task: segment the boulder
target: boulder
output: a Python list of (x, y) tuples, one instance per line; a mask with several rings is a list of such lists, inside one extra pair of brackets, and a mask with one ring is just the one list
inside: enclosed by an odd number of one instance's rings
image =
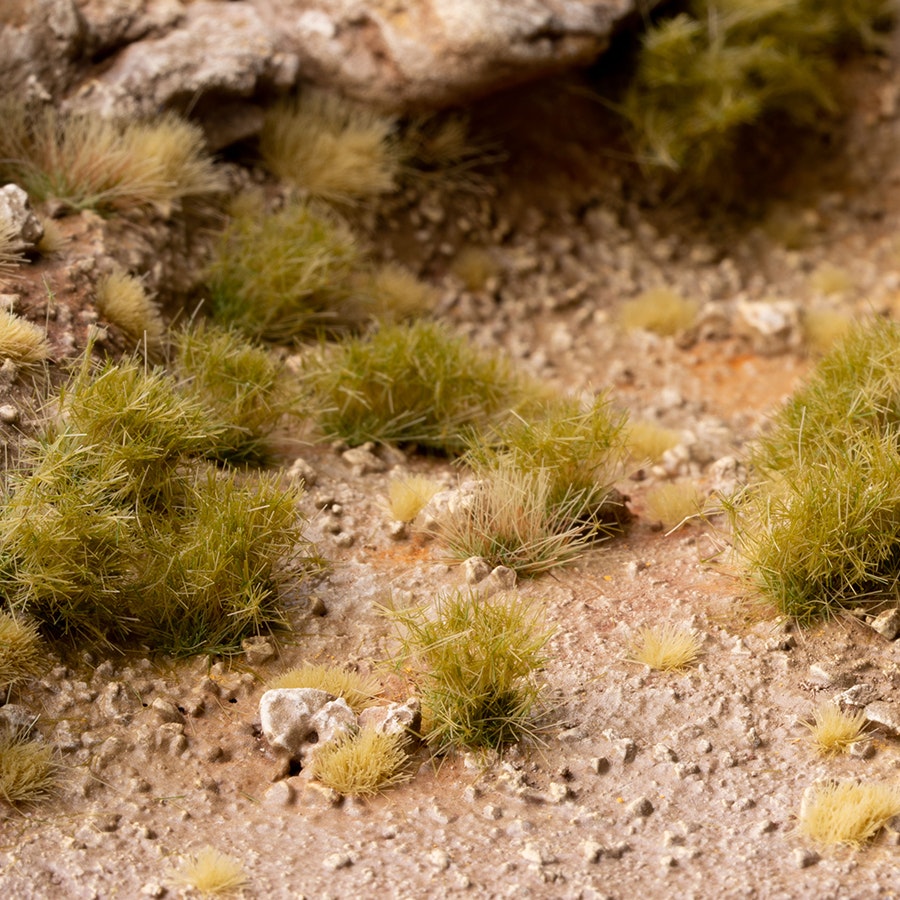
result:
[(166, 107), (189, 111), (203, 123), (215, 148), (255, 133), (261, 122), (256, 100), (284, 94), (300, 81), (325, 87), (390, 112), (430, 110), (459, 105), (496, 91), (594, 61), (607, 47), (615, 30), (636, 13), (637, 0), (232, 0), (36, 0), (30, 10), (0, 25), (0, 73), (9, 92), (66, 101), (70, 108), (112, 116), (153, 114)]

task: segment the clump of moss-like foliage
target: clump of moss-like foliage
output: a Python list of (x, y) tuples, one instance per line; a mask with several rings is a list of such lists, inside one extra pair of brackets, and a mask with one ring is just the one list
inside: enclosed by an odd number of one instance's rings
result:
[(857, 46), (870, 47), (878, 43), (877, 29), (891, 19), (892, 3), (882, 0), (690, 0), (685, 11), (650, 28), (644, 39), (636, 74), (624, 101), (624, 112), (632, 128), (641, 159), (703, 180), (716, 166), (726, 166), (735, 152), (745, 145), (750, 128), (775, 117), (805, 126), (836, 107), (833, 79), (836, 56)]
[(151, 121), (114, 122), (95, 115), (64, 115), (52, 108), (30, 109), (17, 100), (9, 99), (0, 104), (0, 113), (4, 126), (0, 134), (0, 177), (20, 184), (35, 200), (57, 199), (74, 209), (92, 208), (107, 212), (149, 208), (168, 216), (185, 202), (221, 192), (225, 183), (205, 150), (202, 130), (170, 113)]
[(422, 607), (391, 613), (399, 626), (401, 645), (399, 660), (412, 668), (422, 701), (424, 738), (440, 753), (456, 748), (500, 749), (534, 732), (533, 715), (541, 694), (537, 674), (547, 661), (543, 650), (553, 631), (545, 626), (540, 606), (513, 595), (500, 595), (488, 598), (472, 592), (455, 592), (437, 599), (434, 608)]
[(357, 323), (364, 319), (363, 306), (356, 295), (351, 276), (360, 265), (360, 253), (350, 228), (333, 212), (302, 202), (291, 202), (278, 212), (266, 213), (261, 206), (249, 202), (235, 216), (221, 236), (217, 250), (206, 272), (213, 318), (221, 324), (238, 328), (250, 336), (266, 340), (288, 342), (298, 337)]
[(900, 582), (900, 404), (900, 324), (880, 320), (865, 326), (858, 326), (819, 365), (810, 378), (774, 419), (770, 431), (757, 443), (750, 459), (758, 480), (730, 509), (737, 547), (756, 586), (786, 614), (804, 621), (831, 613), (844, 606), (866, 601), (879, 602), (894, 595)]
[[(132, 360), (117, 364), (108, 363), (96, 370), (86, 361), (59, 397), (57, 415), (25, 453), (25, 465), (10, 477), (10, 488), (0, 515), (0, 558), (4, 576), (2, 592), (11, 611), (30, 615), (52, 634), (113, 645), (135, 639), (176, 655), (236, 650), (244, 637), (283, 621), (279, 605), (280, 560), (289, 553), (311, 551), (301, 536), (296, 492), (265, 478), (245, 478), (217, 471), (201, 458), (213, 454), (225, 427), (212, 421), (200, 403), (179, 393), (175, 379)], [(312, 552), (305, 559), (307, 572), (319, 564)]]
[(294, 408), (297, 393), (282, 362), (265, 348), (250, 341), (236, 330), (201, 322), (175, 333), (172, 370), (178, 381), (180, 393), (191, 397), (202, 406), (214, 424), (206, 454), (208, 458), (231, 463), (263, 463), (271, 454), (271, 436), (281, 420)]
[(472, 469), (476, 479), (468, 498), (440, 518), (437, 531), (455, 557), (482, 556), (495, 565), (505, 565), (524, 574), (535, 574), (579, 557), (593, 543), (617, 529), (629, 517), (613, 487), (626, 454), (625, 416), (613, 410), (606, 397), (599, 397), (586, 409), (575, 398), (560, 397), (535, 406), (526, 417), (513, 417), (489, 436), (473, 435), (463, 461)]
[(466, 445), (466, 433), (485, 430), (528, 398), (529, 390), (538, 390), (515, 371), (503, 357), (480, 351), (439, 324), (424, 321), (411, 324), (385, 326), (361, 337), (348, 339), (307, 358), (303, 375), (320, 427), (329, 438), (340, 438), (355, 446), (370, 441), (389, 443), (412, 443), (449, 453), (460, 452)]

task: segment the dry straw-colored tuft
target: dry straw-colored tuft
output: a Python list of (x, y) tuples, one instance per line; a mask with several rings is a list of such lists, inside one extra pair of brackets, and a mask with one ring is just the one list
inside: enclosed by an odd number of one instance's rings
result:
[(680, 434), (676, 431), (649, 421), (634, 421), (629, 424), (626, 430), (625, 439), (629, 455), (636, 463), (643, 463), (647, 461), (654, 463), (658, 462), (666, 451), (671, 449), (678, 445), (681, 439)]
[(380, 682), (372, 675), (365, 675), (342, 667), (311, 664), (306, 664), (285, 671), (274, 677), (266, 683), (266, 690), (282, 689), (311, 688), (320, 690), (344, 699), (354, 712), (358, 713), (371, 706), (381, 690)]
[(668, 623), (658, 625), (641, 627), (634, 637), (629, 650), (629, 659), (660, 671), (677, 671), (686, 668), (695, 662), (699, 654), (701, 641), (695, 633), (686, 627)]
[(12, 313), (0, 311), (0, 359), (7, 358), (16, 363), (25, 365), (40, 363), (50, 357), (50, 346), (44, 329)]
[(408, 737), (402, 733), (381, 733), (372, 728), (365, 728), (356, 734), (332, 741), (317, 749), (312, 762), (312, 774), (317, 780), (341, 794), (365, 796), (378, 793), (388, 787), (408, 780), (411, 776), (408, 766), (409, 758), (407, 751)]
[(670, 336), (686, 330), (695, 323), (699, 307), (696, 301), (687, 299), (667, 288), (655, 288), (644, 292), (636, 298), (623, 304), (620, 310), (619, 317), (620, 324), (627, 330), (643, 329), (664, 336)]
[(703, 495), (695, 484), (689, 481), (680, 481), (660, 484), (649, 490), (645, 498), (646, 513), (649, 519), (661, 522), (666, 529), (672, 529), (702, 512), (704, 501)]
[(867, 723), (867, 718), (862, 710), (852, 713), (845, 712), (833, 703), (825, 701), (816, 708), (813, 720), (804, 724), (808, 729), (819, 753), (826, 756), (842, 754), (849, 751), (854, 744), (865, 738), (864, 730)]
[(51, 794), (56, 780), (58, 767), (52, 746), (30, 738), (27, 730), (18, 734), (8, 734), (0, 737), (0, 798), (13, 805), (44, 799)]
[(142, 280), (117, 267), (114, 271), (100, 280), (96, 288), (96, 301), (99, 311), (111, 322), (120, 328), (130, 340), (140, 348), (145, 348), (149, 358), (155, 358), (162, 348), (165, 336), (165, 324), (156, 305), (148, 295)]
[(388, 498), (391, 515), (399, 522), (412, 522), (433, 497), (441, 488), (440, 484), (425, 476), (408, 475), (393, 478), (388, 485)]
[(872, 839), (892, 818), (900, 813), (900, 786), (892, 784), (845, 781), (817, 784), (807, 789), (802, 802), (799, 823), (801, 833), (819, 843), (828, 845), (843, 844), (858, 847)]
[(173, 873), (173, 882), (192, 888), (204, 895), (218, 895), (232, 893), (246, 886), (249, 880), (242, 863), (237, 859), (210, 846), (206, 846), (185, 859), (177, 871)]
[(393, 137), (394, 120), (355, 105), (335, 95), (317, 91), (305, 91), (298, 99), (278, 104), (266, 116), (260, 136), (260, 151), (267, 168), (275, 175), (298, 186), (312, 196), (332, 201), (347, 202), (393, 191), (400, 160), (398, 146)]
[(152, 121), (113, 122), (96, 115), (64, 115), (49, 107), (37, 111), (26, 109), (19, 100), (7, 99), (0, 104), (5, 129), (0, 132), (0, 176), (18, 181), (32, 197), (42, 200), (54, 198), (76, 209), (92, 208), (108, 211), (151, 209), (168, 216), (189, 198), (202, 198), (223, 191), (224, 180), (205, 151), (202, 130), (170, 113)]
[(18, 682), (37, 675), (42, 671), (45, 661), (37, 628), (33, 623), (25, 621), (4, 611), (0, 611), (0, 692)]
[(408, 269), (398, 264), (390, 263), (379, 268), (371, 277), (368, 289), (373, 302), (372, 315), (378, 321), (390, 323), (414, 318), (429, 313), (435, 306), (436, 293), (434, 288), (419, 279)]

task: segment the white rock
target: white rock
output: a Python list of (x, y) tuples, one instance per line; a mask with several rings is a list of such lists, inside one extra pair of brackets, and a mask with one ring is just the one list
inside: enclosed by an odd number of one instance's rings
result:
[(258, 706), (263, 733), (271, 747), (284, 751), (294, 758), (301, 758), (310, 746), (326, 743), (358, 729), (357, 717), (344, 700), (324, 691), (308, 688), (272, 689), (263, 693)]
[(359, 728), (365, 728), (370, 727), (381, 733), (392, 734), (417, 731), (421, 723), (421, 712), (419, 700), (413, 697), (408, 699), (404, 704), (392, 703), (387, 706), (370, 707), (359, 714)]
[(877, 616), (868, 624), (871, 628), (890, 641), (895, 640), (900, 632), (900, 608), (895, 608), (884, 611)]

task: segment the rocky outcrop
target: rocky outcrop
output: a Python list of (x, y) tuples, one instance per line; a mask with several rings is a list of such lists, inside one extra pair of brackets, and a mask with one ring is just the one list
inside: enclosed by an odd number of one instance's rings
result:
[(595, 60), (608, 46), (613, 31), (635, 10), (639, 0), (232, 0), (37, 0), (25, 11), (0, 15), (0, 76), (10, 91), (65, 100), (72, 108), (93, 109), (107, 115), (154, 113), (166, 107), (188, 109), (219, 132), (214, 142), (220, 144), (253, 132), (258, 123), (246, 101), (284, 93), (300, 80), (330, 87), (354, 98), (393, 111), (446, 108), (515, 84)]

